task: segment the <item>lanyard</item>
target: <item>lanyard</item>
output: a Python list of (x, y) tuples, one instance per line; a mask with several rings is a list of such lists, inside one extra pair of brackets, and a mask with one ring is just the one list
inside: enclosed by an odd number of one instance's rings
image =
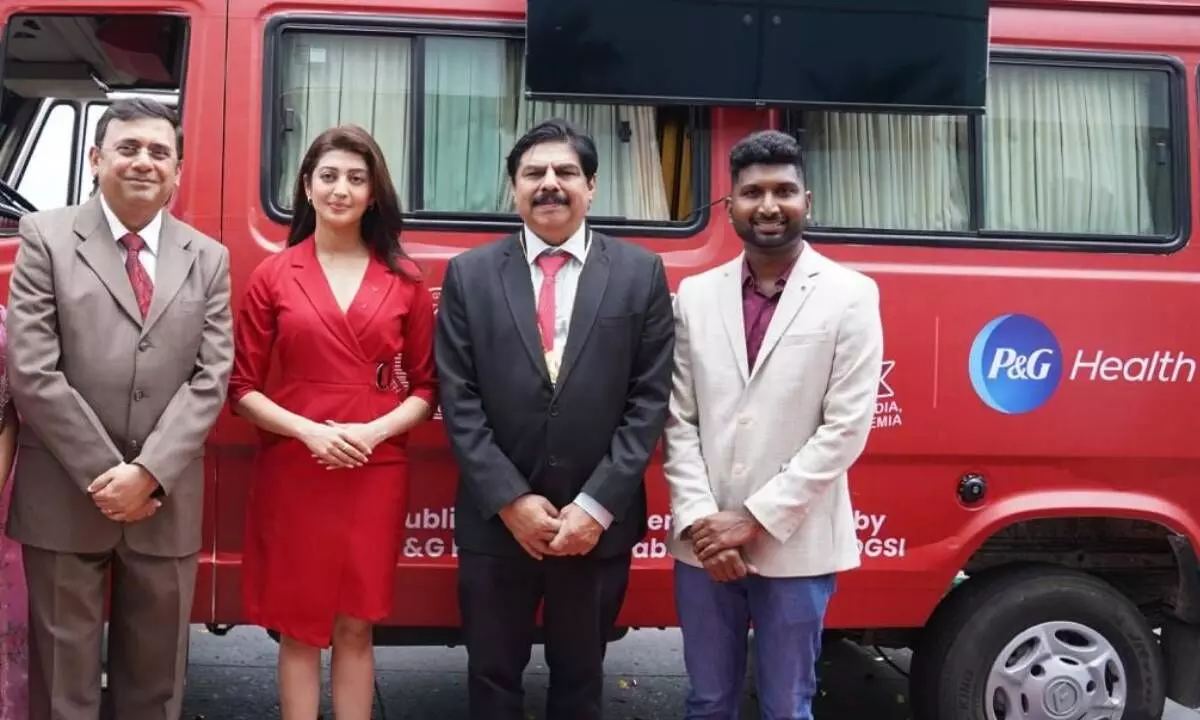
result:
[[(558, 348), (544, 354), (546, 366), (552, 384), (556, 384), (561, 365), (562, 349)], [(528, 247), (524, 229), (523, 227), (519, 237), (523, 256), (528, 263)], [(541, 328), (541, 324), (537, 319), (535, 310), (535, 325), (538, 329), (539, 341), (545, 346), (545, 338)], [(584, 241), (585, 253), (590, 244), (592, 231), (589, 226), (585, 231)]]

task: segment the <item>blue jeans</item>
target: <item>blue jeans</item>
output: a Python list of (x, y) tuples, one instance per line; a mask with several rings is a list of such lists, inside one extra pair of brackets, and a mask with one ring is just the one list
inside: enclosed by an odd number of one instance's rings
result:
[(683, 636), (685, 665), (692, 685), (686, 703), (686, 720), (737, 720), (746, 670), (749, 626), (754, 624), (756, 648), (756, 683), (762, 720), (812, 720), (812, 699), (817, 691), (816, 664), (821, 652), (821, 637), (826, 609), (835, 587), (834, 575), (809, 578), (770, 578), (752, 575), (732, 583), (717, 583), (701, 568), (675, 562), (676, 605)]

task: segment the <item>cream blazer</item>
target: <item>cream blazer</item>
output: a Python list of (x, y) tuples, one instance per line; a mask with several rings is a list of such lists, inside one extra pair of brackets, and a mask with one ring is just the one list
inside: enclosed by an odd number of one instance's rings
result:
[(745, 548), (747, 558), (764, 577), (805, 577), (845, 571), (860, 565), (847, 473), (863, 451), (872, 422), (881, 372), (883, 344), (878, 285), (867, 276), (835, 263), (806, 245), (785, 286), (753, 369), (748, 369), (742, 302), (742, 255), (725, 265), (683, 280), (675, 299), (676, 345), (670, 413), (665, 432), (665, 475), (669, 486), (673, 523), (667, 546), (675, 558), (685, 563), (700, 565), (680, 534), (700, 518), (721, 510), (747, 508), (767, 531)]

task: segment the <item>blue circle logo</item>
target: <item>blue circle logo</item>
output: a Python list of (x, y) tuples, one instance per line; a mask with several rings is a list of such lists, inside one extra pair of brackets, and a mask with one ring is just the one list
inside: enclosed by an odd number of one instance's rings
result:
[(1043, 323), (1032, 317), (1019, 314), (1007, 314), (990, 321), (976, 336), (970, 351), (969, 372), (974, 390), (987, 405), (996, 411), (1008, 414), (1026, 413), (1039, 408), (1052, 397), (1060, 382), (1063, 366), (1062, 352), (1056, 337)]

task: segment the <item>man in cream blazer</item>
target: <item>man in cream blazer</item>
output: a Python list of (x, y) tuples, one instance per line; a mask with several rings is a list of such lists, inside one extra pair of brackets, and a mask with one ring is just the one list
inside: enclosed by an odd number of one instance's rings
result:
[(846, 472), (864, 450), (872, 419), (882, 364), (882, 333), (876, 282), (819, 254), (802, 239), (812, 199), (803, 182), (797, 142), (786, 134), (765, 130), (745, 138), (731, 151), (732, 192), (727, 204), (732, 225), (745, 244), (745, 254), (722, 266), (682, 281), (677, 295), (675, 365), (666, 440), (666, 472), (674, 520), (669, 548), (676, 559), (676, 600), (691, 688), (687, 701), (686, 720), (723, 720), (735, 718), (745, 673), (749, 624), (756, 628), (758, 689), (763, 719), (810, 719), (821, 633), (836, 574), (859, 566), (859, 557)]

